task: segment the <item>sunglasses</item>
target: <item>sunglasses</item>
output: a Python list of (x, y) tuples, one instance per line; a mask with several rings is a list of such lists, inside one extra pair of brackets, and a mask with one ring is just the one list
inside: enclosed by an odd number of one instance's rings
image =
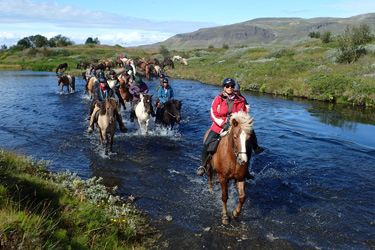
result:
[(225, 88), (234, 88), (234, 85), (230, 84), (232, 85), (224, 85)]

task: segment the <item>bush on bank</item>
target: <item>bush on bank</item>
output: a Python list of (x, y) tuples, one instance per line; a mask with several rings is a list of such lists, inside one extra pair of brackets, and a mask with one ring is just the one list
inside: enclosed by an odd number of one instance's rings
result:
[[(189, 61), (189, 66), (182, 66), (179, 62), (175, 61), (175, 69), (166, 68), (165, 73), (170, 77), (183, 79), (196, 80), (206, 84), (221, 85), (222, 80), (227, 77), (231, 77), (241, 84), (241, 89), (274, 95), (293, 96), (330, 102), (347, 103), (355, 105), (374, 106), (375, 102), (375, 45), (370, 43), (360, 47), (366, 51), (363, 55), (350, 63), (337, 63), (338, 59), (341, 55), (339, 42), (334, 40), (326, 43), (316, 39), (298, 41), (288, 46), (266, 45), (268, 46), (255, 45), (221, 48), (210, 47), (205, 49), (181, 50), (173, 50), (168, 54), (184, 56)], [(62, 49), (56, 48), (16, 51), (17, 52), (6, 51), (0, 52), (0, 68), (9, 69), (8, 65), (15, 65), (14, 69), (42, 71), (54, 71), (60, 63), (67, 62), (69, 66), (67, 72), (80, 76), (83, 69), (76, 69), (77, 62), (95, 59), (110, 58), (114, 60), (121, 55), (126, 55), (130, 58), (142, 58), (163, 60), (162, 51), (150, 50), (143, 50), (135, 48), (125, 48), (118, 46), (94, 45), (90, 46), (82, 45), (71, 45)]]
[(17, 155), (4, 150), (0, 148), (0, 249), (145, 249), (154, 244), (157, 237), (157, 232), (147, 224), (142, 214), (126, 201), (115, 195), (115, 189), (109, 189), (101, 184), (101, 179), (95, 177), (85, 181), (81, 179), (75, 174), (68, 172), (51, 173), (45, 169), (49, 162), (37, 161), (33, 158)]

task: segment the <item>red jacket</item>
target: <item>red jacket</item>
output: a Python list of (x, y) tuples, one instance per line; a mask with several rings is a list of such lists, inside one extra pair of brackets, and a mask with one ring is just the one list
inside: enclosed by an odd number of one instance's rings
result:
[[(228, 118), (228, 106), (226, 100), (228, 97), (222, 93), (220, 94), (214, 99), (212, 104), (210, 114), (211, 112), (211, 117), (213, 121), (211, 128), (214, 132), (219, 133), (221, 132), (223, 126), (226, 122)], [(247, 109), (245, 105), (245, 99), (239, 96), (234, 94), (234, 101), (233, 106), (232, 113), (235, 113), (242, 110), (242, 111), (247, 112)]]

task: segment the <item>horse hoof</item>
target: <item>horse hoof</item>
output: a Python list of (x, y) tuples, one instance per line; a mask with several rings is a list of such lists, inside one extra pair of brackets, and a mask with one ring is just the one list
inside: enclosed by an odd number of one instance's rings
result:
[(233, 219), (237, 219), (239, 214), (236, 215), (235, 211), (232, 212), (232, 217)]
[(224, 215), (222, 218), (222, 224), (224, 225), (228, 225), (229, 224), (229, 220), (227, 215)]

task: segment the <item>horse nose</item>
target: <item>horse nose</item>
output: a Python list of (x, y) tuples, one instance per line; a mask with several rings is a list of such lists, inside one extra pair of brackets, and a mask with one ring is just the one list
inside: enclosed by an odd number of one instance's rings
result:
[(237, 163), (241, 165), (247, 164), (246, 163), (248, 159), (246, 154), (240, 154), (237, 158)]
[(181, 116), (179, 115), (176, 116), (176, 121), (179, 123), (181, 119)]

